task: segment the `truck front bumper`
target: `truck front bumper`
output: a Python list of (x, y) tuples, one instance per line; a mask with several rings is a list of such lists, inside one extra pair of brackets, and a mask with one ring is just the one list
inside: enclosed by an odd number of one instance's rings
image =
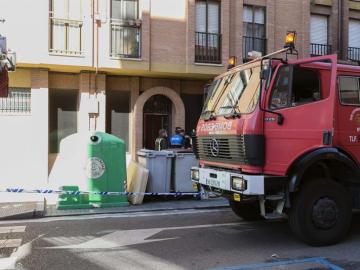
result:
[(265, 175), (252, 175), (242, 174), (206, 168), (192, 167), (191, 172), (191, 177), (192, 181), (208, 188), (209, 189), (213, 189), (246, 195), (265, 195)]

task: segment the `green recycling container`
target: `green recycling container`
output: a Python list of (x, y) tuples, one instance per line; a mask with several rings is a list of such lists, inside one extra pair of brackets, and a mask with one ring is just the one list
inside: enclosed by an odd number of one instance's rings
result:
[[(88, 190), (91, 192), (124, 192), (126, 189), (126, 149), (124, 141), (112, 135), (101, 132), (96, 132), (90, 135), (88, 146), (88, 158), (85, 169), (88, 180)], [(128, 200), (126, 195), (107, 195), (89, 194), (89, 203), (94, 206), (101, 207), (115, 207), (129, 205)]]
[[(90, 206), (88, 198), (88, 194), (72, 195), (62, 194), (61, 196), (60, 194), (57, 204), (57, 208), (58, 210), (79, 209), (84, 209), (92, 207)], [(61, 189), (59, 190), (74, 192), (79, 191), (79, 187), (77, 186), (64, 186), (59, 188)]]

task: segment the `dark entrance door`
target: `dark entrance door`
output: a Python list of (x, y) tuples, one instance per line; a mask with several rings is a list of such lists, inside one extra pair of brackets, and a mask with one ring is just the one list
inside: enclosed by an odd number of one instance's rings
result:
[(170, 131), (171, 123), (171, 108), (172, 103), (166, 96), (160, 95), (155, 95), (148, 100), (145, 104), (144, 109), (144, 125), (143, 130), (144, 128), (143, 146), (147, 149), (154, 149), (155, 145), (155, 141), (158, 135), (159, 129), (166, 129), (170, 135), (171, 129)]

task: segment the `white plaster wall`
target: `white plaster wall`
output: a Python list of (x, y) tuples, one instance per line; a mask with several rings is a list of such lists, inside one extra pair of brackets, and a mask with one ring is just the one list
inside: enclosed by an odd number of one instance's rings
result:
[[(32, 112), (28, 115), (8, 115), (0, 114), (0, 189), (7, 188), (15, 188), (19, 187), (32, 189), (46, 187), (48, 176), (48, 90), (43, 88), (32, 89)], [(4, 194), (0, 195), (0, 202), (9, 201), (37, 201), (42, 200), (43, 196), (35, 194)]]
[(83, 0), (83, 22), (82, 43), (84, 54), (82, 57), (68, 57), (53, 55), (49, 54), (49, 0), (37, 0), (33, 1), (25, 0), (1, 0), (1, 17), (7, 21), (3, 24), (0, 24), (0, 33), (7, 38), (8, 47), (16, 51), (18, 63), (37, 64), (69, 65), (74, 66), (91, 66), (92, 62), (92, 30), (91, 7), (91, 0)]

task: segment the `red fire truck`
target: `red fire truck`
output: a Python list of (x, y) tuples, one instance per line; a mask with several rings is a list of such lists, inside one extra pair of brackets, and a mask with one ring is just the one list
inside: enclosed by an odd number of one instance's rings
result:
[[(360, 66), (338, 63), (336, 54), (305, 59), (288, 60), (288, 53), (295, 53), (295, 32), (290, 32), (287, 37), (287, 42), (284, 49), (233, 68), (215, 78), (209, 90), (194, 138), (194, 150), (200, 161), (200, 166), (192, 168), (191, 175), (193, 183), (205, 190), (216, 192), (227, 198), (233, 211), (246, 220), (261, 217), (268, 219), (287, 217), (292, 231), (301, 239), (311, 245), (328, 245), (338, 243), (346, 236), (351, 224), (352, 209), (360, 207)], [(282, 58), (275, 58), (281, 53), (287, 56)]]
[(16, 59), (16, 55), (13, 51), (8, 51), (6, 44), (6, 37), (4, 37), (0, 35), (0, 97), (7, 97), (8, 95), (8, 87), (9, 81), (8, 72), (11, 71), (15, 71)]

